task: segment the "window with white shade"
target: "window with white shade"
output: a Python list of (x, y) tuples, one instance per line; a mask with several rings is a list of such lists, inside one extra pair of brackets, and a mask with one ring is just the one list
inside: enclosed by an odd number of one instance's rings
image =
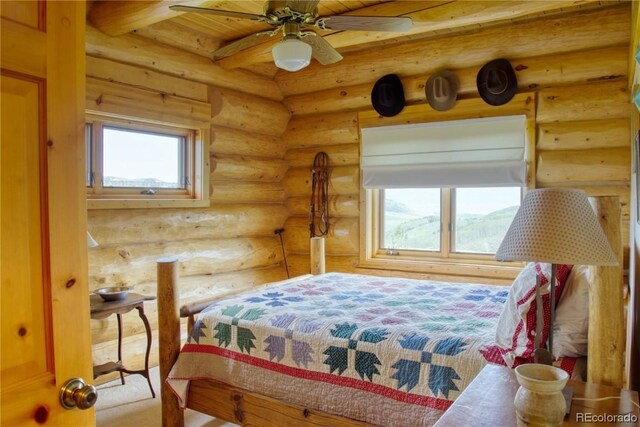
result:
[(513, 116), (362, 129), (361, 164), (365, 197), (365, 221), (367, 252), (368, 258), (399, 259), (421, 259), (428, 258), (458, 261), (462, 259), (491, 260), (519, 207), (527, 181), (526, 160), (526, 121), (524, 116)]

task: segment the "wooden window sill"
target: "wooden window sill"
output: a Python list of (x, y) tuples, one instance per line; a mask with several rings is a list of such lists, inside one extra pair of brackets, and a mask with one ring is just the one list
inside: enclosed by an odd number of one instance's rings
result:
[(126, 199), (87, 199), (87, 209), (124, 209), (147, 208), (183, 208), (206, 207), (210, 207), (210, 200), (194, 199), (148, 199), (144, 200), (140, 199), (136, 200)]
[(489, 278), (510, 283), (519, 273), (523, 267), (523, 263), (489, 263), (483, 264), (460, 260), (451, 260), (447, 261), (394, 259), (384, 258), (371, 258), (359, 260), (358, 268), (409, 272), (448, 276), (468, 276), (470, 281), (474, 281), (474, 278)]

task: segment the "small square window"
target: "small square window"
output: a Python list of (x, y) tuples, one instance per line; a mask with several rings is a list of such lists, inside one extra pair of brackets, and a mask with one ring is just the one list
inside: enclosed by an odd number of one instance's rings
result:
[(145, 132), (137, 130), (104, 126), (102, 134), (102, 149), (103, 188), (137, 188), (155, 190), (166, 188), (173, 189), (185, 189), (188, 181), (185, 173), (188, 165), (185, 164), (186, 154), (185, 136), (177, 135)]
[(192, 201), (199, 201), (198, 206), (208, 204), (207, 178), (205, 152), (201, 132), (197, 130), (115, 119), (91, 118), (86, 125), (87, 175), (87, 189), (90, 207), (116, 208), (121, 207), (144, 207), (146, 202), (153, 201), (152, 207), (174, 207), (179, 205), (166, 202), (179, 201), (190, 203), (182, 206), (192, 206)]

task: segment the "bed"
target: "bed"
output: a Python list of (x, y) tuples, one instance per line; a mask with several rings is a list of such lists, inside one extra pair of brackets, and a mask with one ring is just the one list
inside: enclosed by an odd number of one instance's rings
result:
[[(496, 286), (448, 283), (431, 281), (336, 273), (306, 276), (230, 297), (214, 303), (201, 312), (167, 381), (184, 407), (186, 403), (189, 380), (203, 378), (212, 379), (281, 400), (377, 425), (402, 426), (431, 426), (487, 363), (504, 363), (494, 344), (496, 324), (508, 294), (508, 288)], [(572, 375), (576, 359), (564, 359), (557, 362)]]
[[(162, 390), (164, 425), (179, 425), (183, 422), (179, 407), (187, 407), (240, 424), (257, 425), (432, 425), (486, 363), (504, 363), (493, 345), (497, 320), (509, 288), (494, 286), (444, 283), (429, 281), (332, 273), (296, 278), (226, 298), (204, 308), (205, 304), (181, 310), (184, 317), (200, 312), (197, 323), (190, 322), (189, 339), (175, 365), (180, 335), (178, 316), (175, 260), (161, 260), (159, 264), (159, 295), (161, 379), (168, 378)], [(569, 372), (577, 371), (576, 360), (568, 358), (555, 362)], [(594, 277), (603, 280), (602, 270), (612, 267), (598, 268)]]

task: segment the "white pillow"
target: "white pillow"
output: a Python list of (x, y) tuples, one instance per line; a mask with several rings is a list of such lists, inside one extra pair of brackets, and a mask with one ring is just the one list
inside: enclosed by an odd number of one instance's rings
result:
[(587, 355), (588, 339), (589, 291), (589, 267), (575, 265), (569, 276), (560, 300), (556, 309), (556, 318), (554, 324), (554, 333), (553, 356), (557, 358), (562, 357), (578, 357)]
[[(533, 357), (537, 318), (537, 304), (535, 296), (536, 276), (541, 276), (541, 286), (540, 290), (543, 308), (543, 325), (541, 333), (541, 342), (546, 343), (550, 326), (550, 288), (549, 283), (551, 268), (550, 264), (528, 263), (515, 279), (510, 289), (508, 297), (498, 322), (496, 333), (496, 343), (507, 366), (512, 367), (532, 361)], [(571, 265), (557, 265), (556, 303), (558, 301), (569, 275)]]

